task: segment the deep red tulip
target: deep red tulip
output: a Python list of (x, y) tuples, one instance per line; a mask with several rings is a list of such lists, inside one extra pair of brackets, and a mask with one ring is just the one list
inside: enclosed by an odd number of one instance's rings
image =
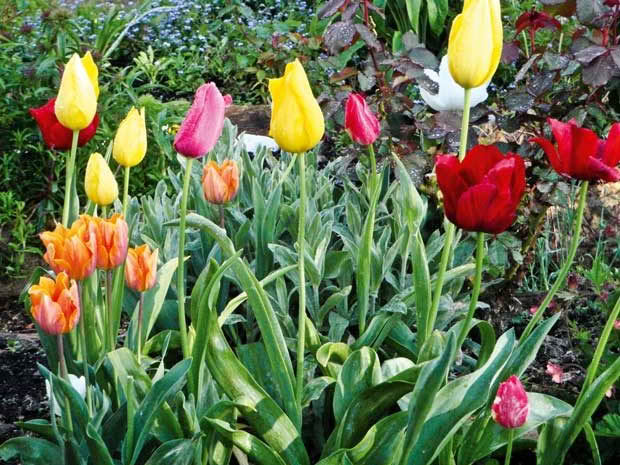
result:
[(224, 121), (225, 108), (232, 99), (224, 98), (214, 83), (210, 83), (201, 85), (196, 92), (194, 101), (176, 135), (174, 142), (174, 146), (177, 152), (184, 156), (192, 158), (198, 158), (203, 156), (213, 149), (222, 132)]
[(561, 23), (550, 15), (544, 12), (532, 11), (526, 11), (517, 20), (515, 24), (515, 34), (517, 35), (522, 31), (527, 28), (532, 35), (539, 29), (544, 28), (561, 30), (562, 26)]
[(593, 131), (578, 126), (574, 120), (564, 123), (549, 117), (548, 121), (557, 142), (557, 149), (549, 139), (540, 137), (530, 140), (542, 146), (553, 168), (560, 174), (576, 179), (592, 181), (616, 182), (620, 180), (620, 171), (615, 167), (620, 161), (620, 122), (612, 125), (607, 141), (600, 140)]
[[(38, 108), (29, 109), (30, 113), (36, 121), (42, 134), (45, 143), (50, 149), (67, 150), (71, 148), (73, 131), (61, 125), (55, 114), (54, 109), (56, 99), (52, 98), (44, 105)], [(89, 142), (95, 134), (99, 123), (99, 117), (96, 113), (91, 124), (80, 132), (77, 145), (82, 146)]]
[(370, 145), (376, 140), (380, 133), (380, 125), (378, 120), (369, 107), (362, 94), (351, 93), (347, 99), (345, 110), (345, 128), (354, 141), (362, 145)]
[(437, 157), (436, 166), (437, 181), (443, 195), (445, 212), (448, 219), (464, 230), (498, 234), (509, 228), (516, 218), (516, 211), (525, 190), (525, 164), (520, 156), (510, 153), (505, 156), (494, 146), (477, 145), (469, 151), (461, 163), (457, 156), (443, 155)]
[(514, 374), (504, 382), (501, 383), (498, 389), (496, 397), (492, 405), (492, 415), (494, 420), (499, 424), (505, 428), (516, 428), (520, 427), (526, 422), (529, 411), (529, 404), (527, 394), (518, 378)]

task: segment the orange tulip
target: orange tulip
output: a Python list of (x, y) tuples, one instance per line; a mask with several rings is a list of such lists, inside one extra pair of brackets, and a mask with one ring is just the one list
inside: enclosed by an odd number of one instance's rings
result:
[(235, 197), (239, 187), (239, 171), (236, 162), (231, 160), (225, 160), (220, 167), (215, 161), (210, 161), (204, 166), (202, 180), (203, 190), (206, 200), (214, 204), (220, 204), (227, 203)]
[(54, 231), (46, 231), (39, 235), (46, 248), (46, 252), (43, 258), (57, 274), (64, 272), (72, 279), (83, 280), (93, 272), (97, 263), (96, 224), (89, 215), (82, 215), (69, 229), (58, 223)]
[(75, 281), (70, 281), (66, 273), (62, 272), (57, 275), (56, 280), (45, 277), (41, 277), (38, 284), (32, 285), (28, 292), (31, 300), (31, 309), (32, 315), (35, 320), (44, 331), (50, 334), (55, 335), (68, 333), (75, 327), (79, 320), (80, 316), (80, 311), (78, 289), (77, 285)]
[(152, 288), (156, 282), (156, 277), (158, 254), (158, 248), (151, 252), (147, 244), (134, 248), (129, 247), (125, 267), (125, 275), (127, 286), (138, 292), (143, 292)]
[(126, 222), (120, 214), (115, 214), (108, 219), (94, 218), (96, 225), (97, 261), (97, 268), (108, 270), (115, 268), (123, 263), (127, 255), (128, 243), (128, 226)]

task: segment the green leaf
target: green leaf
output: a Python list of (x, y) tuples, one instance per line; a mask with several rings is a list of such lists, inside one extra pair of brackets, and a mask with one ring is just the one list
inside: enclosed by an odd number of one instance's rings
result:
[(419, 34), (420, 29), (419, 22), (420, 12), (422, 5), (422, 0), (405, 0), (406, 7), (409, 20), (411, 27), (416, 34)]
[(193, 460), (196, 445), (194, 441), (187, 439), (176, 439), (165, 442), (158, 447), (145, 464), (146, 465), (190, 465)]
[[(489, 358), (495, 346), (496, 338), (493, 326), (484, 320), (472, 319), (469, 329), (467, 330), (466, 335), (473, 329), (477, 327), (480, 334), (480, 348), (476, 365), (476, 369), (484, 364)], [(460, 320), (449, 329), (450, 333), (454, 333), (456, 335), (460, 334), (461, 328), (465, 324), (465, 320)], [(498, 377), (499, 381), (504, 380), (511, 374), (517, 374), (512, 372), (511, 372), (507, 375)], [(504, 373), (508, 373), (509, 361), (504, 369)], [(514, 357), (519, 348), (516, 348), (511, 357)], [(524, 349), (523, 354), (529, 349)], [(514, 360), (521, 360), (521, 358), (519, 357)]]
[(7, 461), (14, 458), (19, 457), (23, 463), (34, 465), (49, 465), (51, 457), (60, 457), (61, 452), (58, 446), (46, 440), (27, 436), (9, 439), (0, 446), (0, 458)]
[(373, 318), (365, 331), (357, 341), (352, 345), (352, 349), (356, 350), (364, 346), (369, 346), (375, 348), (380, 347), (382, 343), (388, 336), (396, 324), (401, 319), (401, 315), (388, 313), (380, 313)]
[(595, 434), (591, 426), (587, 421), (584, 425), (584, 430), (587, 442), (589, 443), (592, 452), (593, 460), (594, 465), (600, 465), (602, 464), (599, 450)]
[(376, 353), (372, 348), (364, 347), (350, 354), (344, 363), (338, 376), (333, 403), (333, 409), (335, 418), (342, 418), (354, 397), (354, 396), (368, 388), (381, 382), (382, 374), (379, 359)]
[(86, 441), (90, 454), (90, 458), (98, 465), (114, 465), (114, 462), (106, 445), (97, 430), (93, 426), (92, 424), (88, 424), (86, 431)]
[(431, 294), (431, 283), (429, 270), (424, 243), (419, 230), (414, 237), (412, 249), (413, 275), (413, 281), (415, 293), (415, 304), (418, 334), (422, 335), (421, 342), (424, 342), (425, 335), (430, 333), (428, 328), (430, 313), (432, 295)]
[(347, 344), (340, 342), (329, 342), (324, 344), (317, 350), (316, 357), (318, 363), (328, 375), (334, 378), (338, 378), (340, 372), (345, 361), (349, 356), (351, 352), (350, 348)]
[(304, 390), (302, 400), (302, 407), (308, 407), (312, 401), (319, 399), (324, 390), (331, 385), (337, 381), (333, 378), (328, 376), (323, 376), (314, 378), (304, 386)]

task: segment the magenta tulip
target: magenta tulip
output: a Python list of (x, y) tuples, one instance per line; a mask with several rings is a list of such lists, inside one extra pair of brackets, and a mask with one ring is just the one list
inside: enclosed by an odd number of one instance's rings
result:
[(199, 87), (195, 95), (194, 101), (176, 135), (174, 142), (174, 146), (177, 152), (184, 156), (192, 158), (200, 158), (212, 150), (221, 134), (224, 122), (226, 101), (214, 83), (208, 83)]
[(369, 107), (362, 94), (351, 93), (346, 101), (345, 116), (345, 128), (354, 141), (362, 145), (370, 145), (376, 140), (380, 133), (380, 123)]
[(499, 424), (505, 428), (516, 428), (520, 427), (526, 422), (529, 411), (529, 404), (527, 394), (518, 378), (514, 374), (501, 384), (498, 389), (497, 394), (492, 406), (492, 415), (494, 420)]

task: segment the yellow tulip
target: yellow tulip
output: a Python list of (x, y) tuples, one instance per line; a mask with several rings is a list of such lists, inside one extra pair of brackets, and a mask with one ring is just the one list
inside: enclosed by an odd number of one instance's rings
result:
[(86, 70), (80, 57), (75, 53), (67, 64), (63, 73), (59, 89), (54, 108), (56, 116), (62, 125), (72, 130), (81, 130), (89, 126), (95, 116), (97, 104), (97, 93), (93, 86), (93, 82), (88, 74), (93, 72), (91, 67), (97, 68), (93, 63), (88, 65), (90, 71)]
[(98, 69), (91, 55), (90, 50), (80, 59), (92, 84), (95, 92), (96, 97), (97, 99), (99, 95), (98, 76)]
[(273, 101), (269, 135), (275, 139), (280, 148), (288, 152), (297, 153), (308, 151), (318, 144), (324, 133), (324, 118), (321, 110), (313, 94), (305, 72), (300, 62), (296, 59), (295, 61), (287, 64), (284, 77), (269, 80), (269, 90)]
[(460, 86), (466, 89), (478, 87), (490, 80), (496, 71), (502, 54), (503, 36), (500, 2), (499, 0), (465, 0), (463, 11), (454, 20), (450, 34), (448, 47), (449, 67), (451, 75)]
[(113, 153), (114, 159), (121, 165), (125, 167), (131, 167), (140, 163), (146, 154), (147, 144), (147, 138), (145, 120), (145, 111), (143, 107), (139, 111), (133, 106), (119, 126), (114, 140)]
[(90, 157), (87, 164), (85, 176), (85, 190), (88, 197), (91, 201), (101, 206), (109, 205), (115, 201), (118, 197), (118, 186), (114, 175), (102, 155), (95, 152)]

